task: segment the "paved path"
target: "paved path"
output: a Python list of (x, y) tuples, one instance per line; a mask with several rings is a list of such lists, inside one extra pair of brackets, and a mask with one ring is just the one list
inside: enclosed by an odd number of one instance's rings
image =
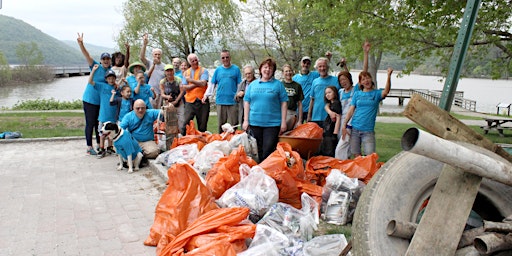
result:
[(140, 255), (155, 255), (155, 248), (142, 245), (153, 222), (155, 207), (165, 186), (163, 180), (152, 172), (148, 167), (130, 175), (123, 171), (116, 171), (117, 157), (111, 156), (101, 159), (85, 155), (85, 140), (79, 140), (33, 141), (29, 143), (18, 142), (10, 143), (3, 141), (0, 146), (0, 255)]

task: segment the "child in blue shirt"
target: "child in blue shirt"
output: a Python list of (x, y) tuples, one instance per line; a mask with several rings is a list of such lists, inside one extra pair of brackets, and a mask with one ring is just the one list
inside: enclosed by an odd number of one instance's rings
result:
[(135, 86), (134, 91), (134, 100), (141, 99), (146, 103), (147, 109), (152, 109), (152, 105), (150, 101), (150, 98), (156, 98), (156, 95), (153, 88), (148, 84), (146, 84), (145, 80), (144, 72), (140, 71), (135, 74), (137, 81), (137, 86)]
[(121, 97), (117, 97), (117, 91), (112, 89), (111, 93), (112, 93), (110, 100), (110, 105), (112, 106), (116, 106), (117, 110), (116, 112), (117, 114), (117, 122), (119, 123), (125, 115), (129, 112), (133, 110), (133, 105), (134, 101), (131, 97), (131, 87), (128, 85), (124, 85), (120, 90)]

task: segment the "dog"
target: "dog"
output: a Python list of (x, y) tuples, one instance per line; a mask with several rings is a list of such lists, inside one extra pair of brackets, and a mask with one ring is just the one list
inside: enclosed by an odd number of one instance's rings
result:
[(121, 128), (118, 124), (110, 122), (105, 122), (102, 127), (101, 132), (112, 140), (117, 152), (119, 159), (119, 165), (117, 169), (119, 171), (123, 169), (123, 160), (127, 161), (128, 167), (128, 173), (133, 173), (133, 171), (138, 171), (140, 163), (143, 157), (142, 150), (137, 141), (133, 137), (131, 133), (127, 130)]

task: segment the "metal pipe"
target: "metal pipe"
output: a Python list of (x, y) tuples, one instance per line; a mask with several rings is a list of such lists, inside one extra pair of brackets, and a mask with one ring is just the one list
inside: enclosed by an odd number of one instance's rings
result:
[(507, 250), (512, 249), (512, 234), (507, 235), (495, 233), (488, 234), (476, 237), (474, 241), (474, 247), (481, 253), (487, 255), (495, 252)]
[(512, 223), (496, 222), (488, 221), (484, 220), (484, 227), (486, 232), (494, 232), (511, 233), (512, 231)]
[(500, 161), (500, 157), (494, 153), (485, 149), (481, 148), (482, 151), (488, 151), (490, 155), (495, 155), (495, 158), (489, 156), (471, 149), (465, 146), (440, 138), (415, 128), (411, 128), (406, 131), (402, 137), (401, 142), (402, 149), (407, 151), (428, 157), (461, 169), (464, 171), (508, 185), (512, 185), (512, 164), (504, 160)]

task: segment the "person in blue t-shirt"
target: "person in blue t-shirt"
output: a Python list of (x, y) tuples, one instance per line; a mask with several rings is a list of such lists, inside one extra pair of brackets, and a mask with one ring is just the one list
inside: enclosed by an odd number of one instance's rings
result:
[(284, 86), (281, 81), (275, 79), (274, 76), (277, 66), (275, 61), (271, 58), (267, 58), (261, 62), (259, 69), (261, 78), (254, 81), (250, 84), (245, 93), (244, 100), (244, 120), (242, 126), (243, 130), (250, 131), (257, 141), (258, 149), (258, 156), (260, 162), (266, 159), (276, 148), (278, 141), (279, 134), (285, 132), (287, 128), (286, 121), (288, 97)]
[(159, 118), (159, 115), (163, 115), (163, 110), (157, 109), (147, 109), (147, 105), (143, 100), (139, 99), (134, 102), (133, 110), (124, 116), (120, 124), (120, 127), (129, 131), (132, 135), (138, 142), (142, 149), (144, 157), (149, 159), (153, 159), (157, 157), (160, 152), (160, 149), (154, 140), (154, 134), (153, 125), (155, 121)]
[[(146, 72), (146, 66), (142, 63), (137, 61), (130, 64), (130, 66), (128, 68), (129, 73), (131, 73), (132, 74), (126, 77), (126, 81), (131, 88), (133, 93), (133, 91), (138, 83), (136, 77), (136, 75), (139, 71)], [(145, 83), (147, 83), (149, 79), (146, 73), (144, 73), (145, 79)]]
[[(99, 65), (94, 65), (89, 78), (89, 84), (95, 87), (99, 93), (100, 97), (100, 110), (98, 120), (98, 130), (101, 130), (101, 126), (106, 122), (110, 122), (115, 123), (117, 120), (116, 115), (117, 109), (115, 106), (111, 106), (110, 102), (111, 92), (112, 90), (116, 91), (117, 85), (115, 84), (116, 78), (116, 73), (112, 70), (107, 71), (105, 75), (105, 79), (108, 83), (99, 82), (95, 82), (93, 79), (94, 74), (96, 73), (99, 68)], [(108, 146), (105, 151), (105, 137), (100, 131), (100, 141), (99, 145), (98, 158), (103, 158), (107, 153), (111, 154), (115, 153), (112, 140), (108, 138)]]
[(324, 96), (325, 89), (329, 86), (335, 86), (339, 91), (340, 87), (337, 78), (328, 74), (329, 70), (328, 59), (324, 57), (322, 57), (316, 60), (315, 67), (321, 76), (313, 80), (311, 93), (310, 98), (309, 108), (307, 120), (317, 123), (321, 127), (323, 127), (323, 122), (327, 116), (327, 112), (325, 111)]
[(238, 124), (238, 105), (235, 99), (238, 84), (241, 83), (241, 72), (238, 66), (231, 63), (230, 51), (226, 50), (221, 50), (221, 59), (222, 65), (216, 68), (212, 77), (211, 82), (206, 92), (203, 97), (203, 101), (213, 94), (214, 89), (216, 92), (216, 104), (218, 123), (218, 128), (219, 134), (223, 132), (221, 126), (226, 123), (228, 123), (234, 126)]
[(134, 94), (134, 98), (135, 100), (139, 99), (143, 100), (146, 104), (148, 109), (152, 109), (151, 98), (156, 98), (156, 94), (154, 88), (148, 84), (145, 83), (146, 77), (145, 79), (145, 75), (143, 71), (138, 71), (135, 75), (135, 76), (137, 80), (137, 84), (133, 90)]
[(116, 106), (116, 114), (117, 118), (116, 119), (118, 123), (121, 121), (126, 114), (133, 110), (133, 105), (134, 101), (132, 97), (131, 96), (131, 87), (128, 85), (124, 85), (120, 90), (121, 97), (117, 97), (117, 93), (116, 89), (111, 91), (112, 94), (110, 100), (110, 105), (112, 106)]
[[(388, 94), (391, 86), (391, 75), (393, 71), (392, 67), (387, 69), (387, 81), (384, 89), (374, 89), (371, 73), (364, 71), (359, 74), (359, 82), (361, 90), (354, 93), (347, 115), (342, 125), (342, 139), (346, 136), (350, 136), (350, 150), (354, 158), (360, 156), (361, 156), (364, 151), (364, 155), (369, 155), (375, 152), (376, 148), (375, 139), (375, 134), (374, 130), (379, 104)], [(352, 118), (352, 130), (350, 135), (347, 134), (347, 125)]]
[[(92, 85), (88, 84), (85, 89), (82, 97), (84, 114), (85, 116), (85, 134), (87, 149), (87, 154), (92, 155), (97, 155), (97, 152), (93, 149), (92, 140), (93, 132), (96, 132), (96, 141), (98, 145), (100, 141), (99, 131), (97, 130), (98, 124), (98, 119), (100, 108), (100, 98), (98, 92)], [(106, 82), (105, 77), (104, 78), (106, 72), (111, 69), (111, 57), (109, 53), (102, 53), (100, 57), (101, 67), (95, 73), (92, 81), (99, 82)], [(82, 53), (86, 59), (91, 71), (94, 65), (98, 65), (100, 64), (91, 57), (84, 45), (83, 34), (78, 33), (77, 41)]]

